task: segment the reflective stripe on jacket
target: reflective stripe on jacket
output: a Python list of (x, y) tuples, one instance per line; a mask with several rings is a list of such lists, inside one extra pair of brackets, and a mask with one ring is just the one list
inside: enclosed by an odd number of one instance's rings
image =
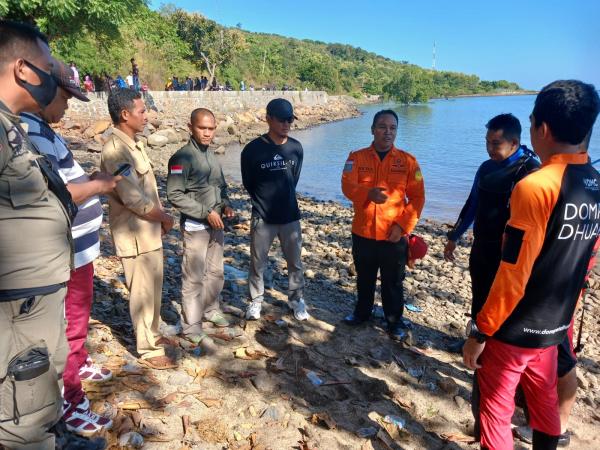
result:
[[(422, 210), (425, 199), (423, 178), (418, 164), (415, 158), (408, 153), (395, 147), (381, 160), (372, 144), (370, 147), (351, 152), (345, 164), (342, 176), (342, 190), (345, 196), (352, 201), (354, 209), (354, 217), (352, 227), (352, 232), (366, 238), (378, 240), (387, 240), (392, 224), (397, 223), (407, 235), (414, 229)], [(376, 204), (368, 200), (368, 191), (374, 187), (384, 188), (384, 194), (388, 196), (384, 204)]]

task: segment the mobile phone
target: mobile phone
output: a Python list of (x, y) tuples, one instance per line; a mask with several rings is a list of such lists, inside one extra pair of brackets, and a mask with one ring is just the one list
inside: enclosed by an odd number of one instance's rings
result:
[(129, 171), (131, 167), (131, 165), (127, 163), (123, 163), (113, 174), (113, 176), (125, 175), (125, 176), (129, 175)]

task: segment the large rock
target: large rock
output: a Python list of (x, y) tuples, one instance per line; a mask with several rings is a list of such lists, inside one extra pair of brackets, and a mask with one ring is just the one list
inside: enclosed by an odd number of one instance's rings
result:
[(165, 136), (158, 133), (157, 133), (150, 135), (148, 138), (148, 145), (155, 147), (162, 147), (169, 143), (169, 139)]
[(96, 122), (90, 127), (94, 133), (94, 135), (101, 134), (108, 129), (111, 125), (111, 121), (107, 120), (101, 120)]
[(155, 133), (156, 135), (160, 135), (166, 137), (168, 141), (168, 143), (177, 143), (180, 141), (180, 137), (178, 133), (174, 129), (170, 128), (160, 130)]

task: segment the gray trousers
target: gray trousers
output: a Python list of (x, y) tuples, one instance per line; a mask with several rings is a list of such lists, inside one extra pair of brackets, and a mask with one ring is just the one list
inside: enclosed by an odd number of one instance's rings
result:
[[(0, 302), (0, 380), (4, 379), (0, 385), (0, 447), (23, 450), (54, 450), (55, 444), (54, 435), (47, 430), (59, 420), (62, 414), (62, 376), (69, 348), (65, 333), (66, 323), (64, 313), (64, 300), (67, 288), (63, 287), (54, 293), (4, 302)], [(30, 379), (14, 380), (7, 376), (7, 371), (10, 361), (16, 356), (28, 351), (31, 347), (45, 348), (49, 355), (49, 366), (46, 371)]]
[(297, 301), (303, 297), (304, 280), (303, 269), (301, 260), (302, 238), (300, 220), (281, 225), (265, 223), (260, 217), (253, 215), (251, 225), (251, 258), (249, 276), (249, 293), (252, 301), (261, 302), (264, 297), (264, 284), (263, 275), (268, 259), (268, 253), (275, 237), (279, 238), (283, 254), (287, 263), (288, 273), (288, 300)]
[(219, 312), (219, 296), (223, 288), (224, 282), (223, 254), (224, 238), (224, 230), (206, 229), (192, 232), (184, 231), (184, 239), (182, 265), (182, 299), (183, 319), (182, 324), (184, 334), (202, 334), (202, 320), (211, 318), (214, 313)]

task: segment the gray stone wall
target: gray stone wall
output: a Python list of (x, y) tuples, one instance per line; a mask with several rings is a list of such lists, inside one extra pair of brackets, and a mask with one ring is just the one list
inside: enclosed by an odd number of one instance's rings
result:
[[(323, 91), (191, 91), (150, 91), (148, 95), (146, 101), (148, 107), (155, 106), (159, 113), (169, 116), (186, 116), (196, 107), (206, 107), (216, 113), (231, 113), (254, 109), (260, 109), (265, 108), (267, 103), (274, 98), (286, 98), (295, 106), (303, 106), (310, 107), (328, 104), (328, 94)], [(107, 94), (98, 95), (94, 93), (90, 96), (90, 102), (83, 102), (73, 99), (69, 101), (69, 109), (66, 116), (71, 119), (97, 120), (108, 118), (107, 100)]]

